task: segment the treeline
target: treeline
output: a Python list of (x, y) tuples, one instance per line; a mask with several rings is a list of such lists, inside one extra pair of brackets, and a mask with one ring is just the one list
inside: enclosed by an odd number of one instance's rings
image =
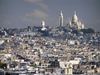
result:
[(95, 33), (95, 31), (91, 28), (87, 28), (89, 29), (81, 29), (81, 30), (84, 34), (91, 33)]

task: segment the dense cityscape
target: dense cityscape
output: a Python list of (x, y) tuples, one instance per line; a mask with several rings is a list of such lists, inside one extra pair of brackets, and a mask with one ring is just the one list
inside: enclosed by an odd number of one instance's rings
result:
[(0, 28), (0, 72), (1, 74), (0, 75), (33, 75), (64, 75), (83, 74), (95, 74), (99, 75), (100, 73), (100, 32), (95, 32), (91, 27), (89, 28), (85, 28), (85, 25), (80, 22), (77, 16), (75, 11), (73, 17), (72, 15), (72, 20), (65, 26), (63, 26), (63, 15), (62, 10), (59, 17), (59, 23), (58, 27), (54, 28), (50, 27), (51, 26), (46, 26), (45, 21), (43, 21), (39, 24), (41, 25), (33, 26), (29, 26), (25, 28)]

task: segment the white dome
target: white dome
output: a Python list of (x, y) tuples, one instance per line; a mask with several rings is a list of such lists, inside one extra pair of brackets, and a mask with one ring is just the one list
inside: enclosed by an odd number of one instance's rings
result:
[(74, 16), (72, 18), (72, 22), (77, 22), (78, 20), (78, 16), (77, 18), (76, 12), (74, 12)]
[(71, 25), (71, 22), (69, 21), (68, 25)]
[(47, 29), (44, 27), (40, 30), (45, 31)]
[(84, 29), (84, 24), (82, 24), (82, 29)]

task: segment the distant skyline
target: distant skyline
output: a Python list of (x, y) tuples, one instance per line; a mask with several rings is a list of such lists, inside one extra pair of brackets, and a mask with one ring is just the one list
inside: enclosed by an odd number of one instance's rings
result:
[(59, 25), (59, 18), (61, 10), (63, 14), (63, 18), (64, 22), (63, 24), (65, 27), (67, 23), (71, 20), (73, 15), (74, 15), (74, 11), (76, 11), (76, 15), (77, 15), (79, 20), (84, 24), (85, 28), (92, 28), (96, 31), (100, 31), (100, 0), (0, 0), (0, 27), (7, 28), (7, 27), (10, 28), (27, 28), (25, 27), (30, 26), (41, 25), (41, 22), (44, 21), (45, 21), (45, 25), (47, 26), (54, 27), (58, 27)]

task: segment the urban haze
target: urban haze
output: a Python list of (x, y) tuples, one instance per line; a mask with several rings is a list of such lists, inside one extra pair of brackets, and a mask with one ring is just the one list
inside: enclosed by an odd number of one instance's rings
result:
[(0, 0), (0, 52), (0, 75), (75, 75), (100, 75), (100, 13), (100, 8), (99, 10), (100, 5), (100, 1), (98, 0), (46, 0)]

